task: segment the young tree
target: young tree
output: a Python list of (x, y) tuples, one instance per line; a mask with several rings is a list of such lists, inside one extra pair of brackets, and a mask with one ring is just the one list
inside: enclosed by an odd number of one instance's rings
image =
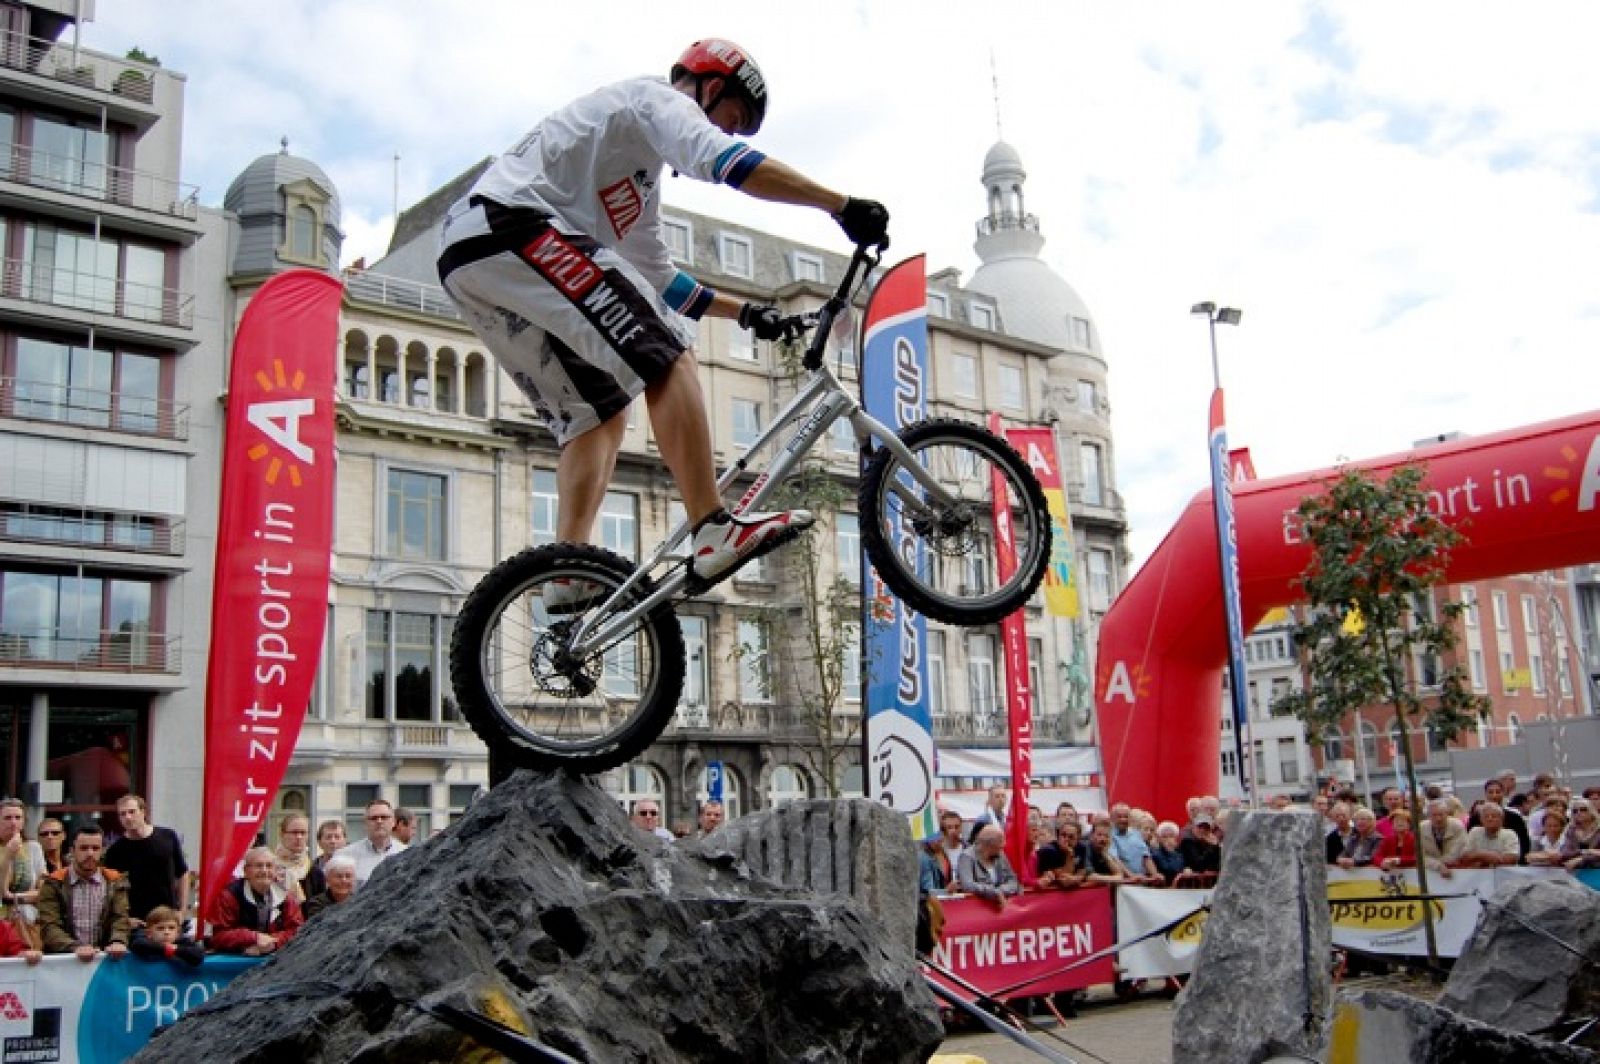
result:
[[(1423, 721), (1447, 742), (1489, 710), (1488, 699), (1473, 694), (1463, 667), (1443, 668), (1443, 655), (1457, 643), (1456, 620), (1467, 607), (1458, 602), (1433, 604), (1431, 589), (1446, 579), (1450, 552), (1463, 536), (1431, 512), (1423, 467), (1408, 464), (1381, 481), (1362, 470), (1347, 470), (1326, 485), (1326, 493), (1306, 498), (1298, 509), (1302, 535), (1313, 551), (1299, 584), (1309, 605), (1308, 618), (1294, 633), (1309, 679), (1306, 689), (1275, 701), (1272, 711), (1300, 716), (1313, 739), (1365, 705), (1388, 703), (1393, 707), (1410, 793), (1413, 828), (1419, 835), (1424, 822), (1410, 738), (1412, 727)], [(1420, 659), (1435, 668), (1436, 689), (1423, 698), (1407, 665)], [(1430, 963), (1438, 964), (1431, 904), (1422, 905)], [(1430, 893), (1419, 842), (1417, 868), (1421, 893)]]

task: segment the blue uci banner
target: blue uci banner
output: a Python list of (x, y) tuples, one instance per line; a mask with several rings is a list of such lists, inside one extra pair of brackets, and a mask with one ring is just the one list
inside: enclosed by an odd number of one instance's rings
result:
[[(934, 786), (934, 745), (927, 697), (926, 620), (906, 608), (885, 586), (863, 554), (863, 684), (865, 696), (863, 754), (866, 796), (908, 816), (914, 839), (932, 838), (937, 832)], [(894, 430), (924, 418), (929, 383), (925, 259), (920, 254), (893, 267), (877, 282), (864, 314), (861, 370), (863, 403), (868, 413)], [(926, 564), (921, 543), (898, 528), (891, 530), (902, 555), (914, 557), (917, 566)]]
[(1254, 800), (1253, 774), (1246, 762), (1245, 738), (1248, 726), (1248, 709), (1238, 554), (1228, 448), (1225, 425), (1223, 391), (1219, 388), (1213, 391), (1210, 408), (1210, 464), (1214, 509), (1219, 541), (1220, 573), (1223, 587), (1229, 656), (1230, 689), (1239, 777), (1246, 794)]

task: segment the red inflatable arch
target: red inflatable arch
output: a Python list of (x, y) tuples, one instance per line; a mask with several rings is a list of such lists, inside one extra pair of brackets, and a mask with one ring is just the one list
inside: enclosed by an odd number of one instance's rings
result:
[[(1100, 629), (1095, 687), (1099, 733), (1108, 796), (1181, 821), (1188, 796), (1217, 793), (1221, 683), (1227, 654), (1216, 531), (1209, 489), (1194, 497), (1161, 544), (1109, 609)], [(1600, 411), (1356, 463), (1356, 467), (1381, 473), (1410, 462), (1425, 462), (1436, 511), (1462, 526), (1466, 541), (1454, 551), (1449, 576), (1461, 581), (1562, 567), (1600, 559)], [(1247, 633), (1270, 608), (1296, 600), (1294, 582), (1306, 566), (1308, 551), (1297, 535), (1294, 512), (1302, 499), (1339, 472), (1333, 469), (1234, 485), (1244, 629)]]

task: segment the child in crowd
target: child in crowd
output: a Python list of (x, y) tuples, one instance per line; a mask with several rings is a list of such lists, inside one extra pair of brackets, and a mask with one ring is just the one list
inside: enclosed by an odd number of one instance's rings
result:
[(128, 948), (136, 955), (145, 959), (177, 959), (195, 967), (199, 966), (206, 956), (204, 948), (189, 937), (181, 934), (180, 918), (176, 911), (166, 906), (157, 906), (147, 915), (144, 927), (135, 930)]

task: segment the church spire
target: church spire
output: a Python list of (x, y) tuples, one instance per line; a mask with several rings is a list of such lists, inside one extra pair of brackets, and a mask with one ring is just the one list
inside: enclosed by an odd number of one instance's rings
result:
[(976, 251), (985, 263), (995, 258), (1023, 256), (1037, 257), (1044, 241), (1037, 218), (1026, 211), (1023, 191), (1026, 175), (1020, 156), (1012, 146), (1000, 139), (985, 155), (981, 180), (986, 189), (987, 215), (978, 221)]

